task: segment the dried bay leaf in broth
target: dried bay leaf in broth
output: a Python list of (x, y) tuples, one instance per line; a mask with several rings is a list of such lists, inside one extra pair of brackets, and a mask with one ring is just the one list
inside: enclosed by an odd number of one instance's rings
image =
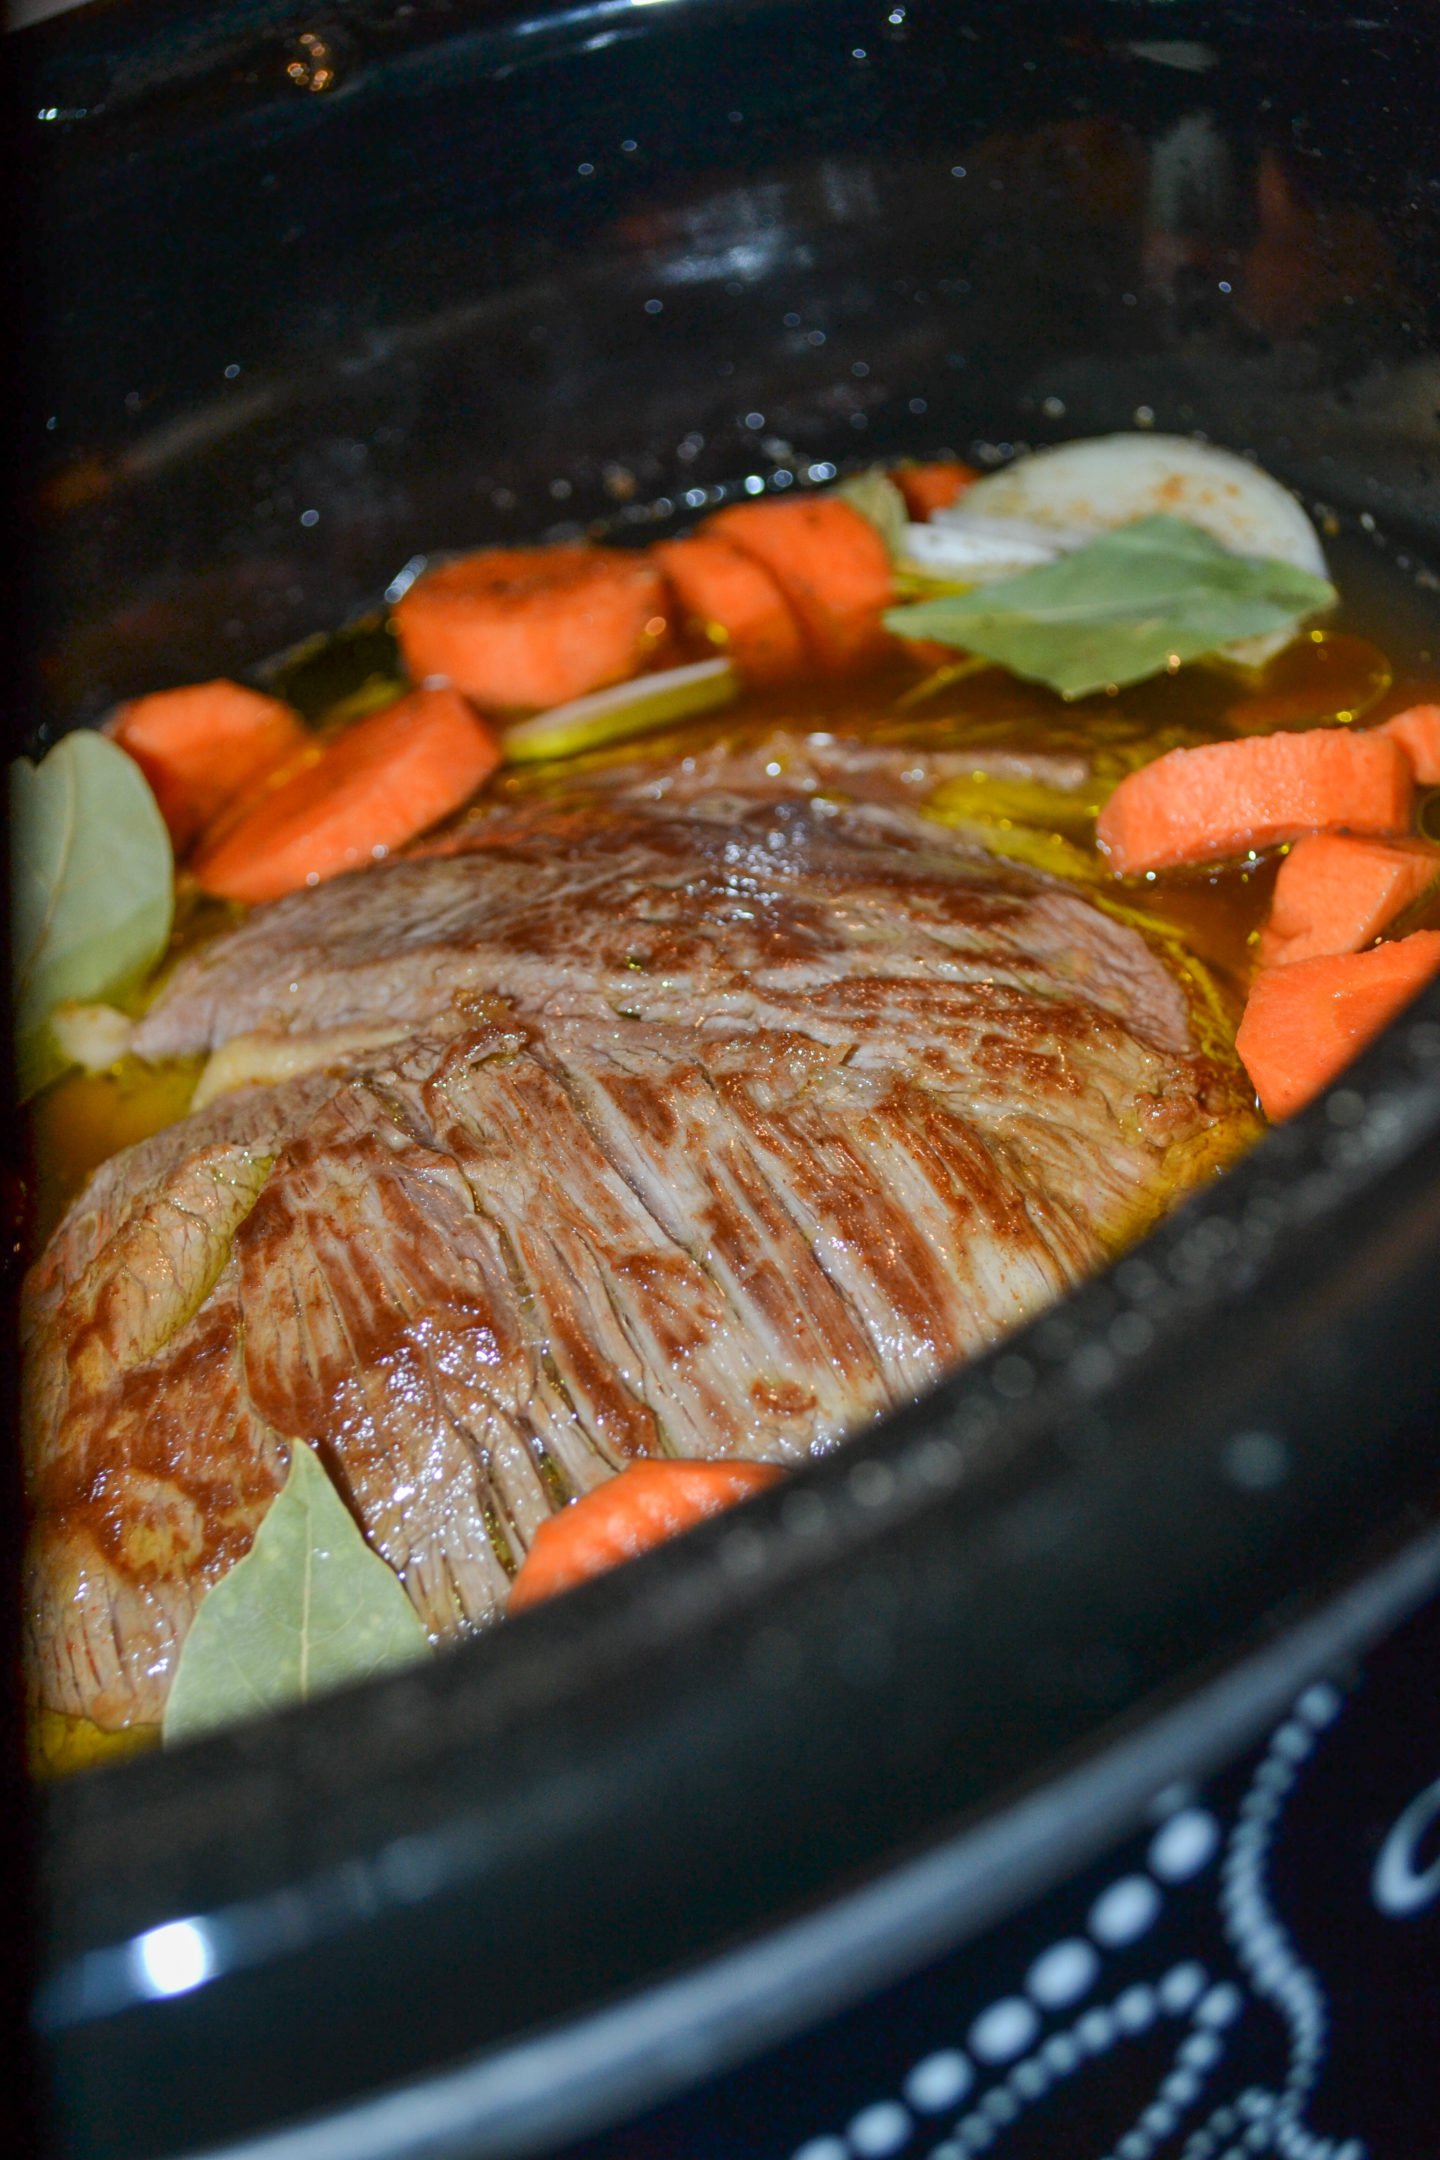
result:
[(64, 1068), (65, 1061), (48, 1028), (50, 1016), (61, 1003), (114, 997), (139, 982), (163, 954), (169, 937), (173, 908), (173, 860), (169, 837), (149, 786), (135, 761), (101, 734), (79, 730), (63, 738), (38, 765), (21, 758), (12, 763), (12, 956), (18, 1072), (22, 1096), (32, 1094)]
[(1196, 526), (1158, 514), (1106, 532), (1059, 561), (972, 591), (889, 611), (885, 626), (902, 637), (937, 639), (997, 662), (1023, 678), (1045, 683), (1069, 699), (1143, 680), (1241, 639), (1290, 627), (1306, 615), (1334, 603), (1335, 589), (1324, 579), (1280, 560), (1232, 555)]
[(312, 1448), (296, 1440), (285, 1485), (262, 1521), (250, 1551), (205, 1595), (184, 1644), (166, 1706), (163, 1730), (166, 1743), (193, 1738), (231, 1723), (419, 1659), (430, 1650), (425, 1628), (394, 1572), (370, 1549)]

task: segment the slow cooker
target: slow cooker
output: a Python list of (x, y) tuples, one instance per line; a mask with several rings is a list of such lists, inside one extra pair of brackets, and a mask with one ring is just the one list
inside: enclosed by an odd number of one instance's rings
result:
[[(1430, 2160), (1440, 2119), (1440, 1734), (1433, 1711), (1440, 1646), (1440, 995), (1430, 992), (1333, 1091), (1083, 1291), (896, 1418), (741, 1511), (431, 1665), (199, 1743), (56, 1782), (39, 1799), (35, 2057), (50, 2142), (73, 2160), (859, 2159), (1077, 2155), (1077, 2160)], [(29, 191), (30, 705), (11, 714), (18, 747), (95, 719), (119, 697), (221, 671), (262, 682), (271, 657), (375, 608), (424, 552), (545, 534), (652, 535), (737, 490), (813, 484), (875, 458), (948, 452), (997, 463), (1020, 447), (1123, 426), (1198, 433), (1258, 457), (1302, 493), (1356, 599), (1374, 591), (1399, 667), (1440, 673), (1440, 166), (1433, 7), (1320, 0), (320, 0), (126, 0), (15, 34)]]

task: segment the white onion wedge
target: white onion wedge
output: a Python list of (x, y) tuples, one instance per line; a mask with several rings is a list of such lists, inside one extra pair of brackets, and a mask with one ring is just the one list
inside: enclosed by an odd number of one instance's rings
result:
[(507, 729), (502, 740), (506, 762), (531, 762), (575, 755), (663, 727), (733, 701), (741, 689), (738, 675), (730, 660), (717, 658), (645, 675), (542, 712)]
[[(1318, 534), (1305, 511), (1285, 487), (1264, 471), (1232, 453), (1183, 437), (1137, 432), (1076, 441), (1026, 456), (973, 484), (955, 510), (965, 514), (1028, 521), (1031, 530), (1061, 527), (1089, 535), (1153, 514), (1170, 514), (1202, 528), (1231, 552), (1283, 560), (1322, 577), (1328, 574)], [(954, 513), (940, 512), (936, 522), (952, 520)]]
[[(900, 538), (897, 560), (899, 569), (927, 577), (972, 585), (992, 582), (1054, 561), (1067, 544), (1059, 534), (1020, 521), (999, 518), (947, 519), (943, 522), (907, 523)], [(1068, 539), (1068, 546), (1080, 546), (1088, 535), (1078, 534)]]
[(1050, 557), (1072, 551), (1094, 536), (1092, 530), (1008, 516), (999, 516), (971, 510), (962, 502), (940, 512), (926, 529), (942, 529), (971, 537), (972, 544), (987, 542), (998, 544), (1007, 540), (1038, 550), (1045, 550)]
[[(1320, 539), (1304, 508), (1278, 480), (1235, 454), (1185, 437), (1138, 432), (1080, 440), (1031, 454), (973, 484), (956, 508), (959, 512), (1026, 521), (1027, 531), (1056, 527), (1091, 535), (1148, 515), (1168, 514), (1198, 526), (1233, 553), (1281, 560), (1320, 576), (1329, 575)], [(1257, 666), (1285, 646), (1294, 632), (1280, 631), (1229, 647), (1226, 656), (1245, 666)], [(939, 512), (936, 523), (949, 520), (954, 513)]]

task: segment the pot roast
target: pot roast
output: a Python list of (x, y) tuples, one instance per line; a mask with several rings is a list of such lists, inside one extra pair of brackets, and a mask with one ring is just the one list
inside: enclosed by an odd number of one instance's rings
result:
[(1078, 787), (1080, 760), (899, 750), (836, 737), (774, 733), (754, 744), (629, 765), (495, 802), (422, 848), (261, 909), (181, 962), (135, 1033), (141, 1056), (211, 1055), (192, 1115), (105, 1164), (52, 1238), (27, 1286), (32, 1660), (44, 1702), (109, 1727), (157, 1720), (197, 1600), (246, 1550), (299, 1438), (312, 1443), (437, 1639), (488, 1622), (546, 1515), (639, 1455), (736, 1456), (797, 1463), (910, 1397), (1074, 1284), (1175, 1189), (1198, 1138), (1246, 1099), (1231, 1069), (1201, 1052), (1185, 992), (1157, 946), (1075, 887), (1000, 861), (920, 814), (920, 802), (948, 771), (987, 766)]

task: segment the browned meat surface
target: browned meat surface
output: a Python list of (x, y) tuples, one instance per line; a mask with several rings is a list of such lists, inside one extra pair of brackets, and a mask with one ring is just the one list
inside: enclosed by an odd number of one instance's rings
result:
[[(710, 1018), (718, 1008), (755, 1010), (773, 985), (782, 996), (809, 973), (828, 977), (879, 942), (910, 936), (909, 923), (892, 923), (894, 888), (911, 880), (910, 862), (878, 847), (858, 853), (860, 840), (955, 853), (915, 808), (943, 777), (984, 764), (1077, 788), (1086, 776), (1079, 760), (909, 751), (775, 733), (742, 754), (719, 748), (659, 770), (654, 762), (610, 765), (586, 787), (487, 813), (414, 858), (284, 899), (182, 965), (136, 1033), (137, 1053), (153, 1059), (212, 1050), (239, 1033), (328, 1031), (377, 1021), (426, 1026), (471, 990), (514, 997), (531, 1011)], [(974, 942), (969, 902), (950, 926), (938, 919), (919, 961), (928, 967), (943, 941)], [(829, 914), (842, 906), (854, 925), (846, 939), (832, 936)], [(1183, 1025), (1174, 987), (1160, 983), (1173, 1030)], [(975, 866), (993, 890), (994, 870), (981, 856)], [(947, 885), (938, 910), (955, 915)]]
[[(404, 1026), (408, 1036), (293, 1080), (228, 1095), (101, 1169), (31, 1275), (28, 1436), (38, 1520), (31, 1553), (32, 1659), (48, 1704), (110, 1725), (157, 1718), (196, 1599), (245, 1549), (297, 1438), (316, 1443), (437, 1637), (489, 1620), (543, 1516), (639, 1453), (730, 1454), (796, 1461), (906, 1398), (1073, 1283), (1175, 1173), (1175, 1149), (1239, 1106), (1233, 1077), (1195, 1053), (1180, 989), (1142, 938), (1071, 891), (957, 848), (906, 804), (925, 761), (860, 770), (870, 801), (807, 800), (818, 788), (719, 756), (666, 789), (618, 767), (603, 790), (516, 803), (453, 834), (426, 856), (386, 864), (269, 907), (180, 969), (146, 1024), (151, 1049), (204, 1047), (248, 1031)], [(827, 789), (845, 766), (844, 744), (828, 753)]]

